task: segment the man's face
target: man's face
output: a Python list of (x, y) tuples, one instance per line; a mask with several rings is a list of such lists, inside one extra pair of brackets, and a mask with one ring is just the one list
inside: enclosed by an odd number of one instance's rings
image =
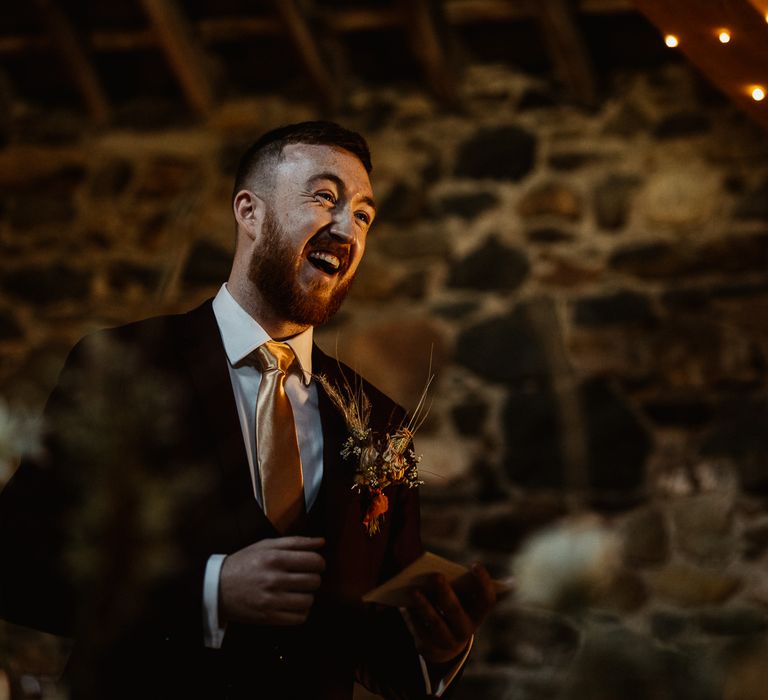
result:
[(344, 150), (322, 145), (293, 144), (285, 147), (277, 169), (272, 195), (267, 202), (265, 219), (249, 265), (249, 278), (275, 313), (285, 320), (301, 325), (320, 325), (329, 319), (343, 302), (364, 252), (367, 233), (376, 213), (370, 181), (363, 165), (354, 155)]

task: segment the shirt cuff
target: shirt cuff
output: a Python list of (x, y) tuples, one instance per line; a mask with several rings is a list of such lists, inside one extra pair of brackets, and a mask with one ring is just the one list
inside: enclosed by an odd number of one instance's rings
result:
[(220, 573), (226, 554), (213, 554), (208, 559), (205, 571), (203, 593), (203, 621), (204, 641), (205, 647), (216, 649), (221, 648), (226, 630), (226, 625), (220, 626), (218, 608)]
[(442, 677), (437, 684), (437, 688), (433, 689), (433, 682), (430, 676), (427, 661), (419, 654), (419, 659), (424, 680), (427, 694), (436, 697), (442, 697), (443, 693), (446, 691), (465, 663), (473, 646), (474, 636), (472, 636), (469, 641), (464, 651), (454, 664)]

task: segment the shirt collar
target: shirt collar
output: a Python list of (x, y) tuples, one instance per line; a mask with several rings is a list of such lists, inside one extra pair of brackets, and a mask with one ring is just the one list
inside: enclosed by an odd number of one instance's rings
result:
[[(258, 347), (271, 339), (268, 334), (253, 317), (248, 314), (231, 295), (225, 283), (220, 289), (213, 301), (213, 310), (220, 332), (226, 354), (231, 365), (236, 366), (240, 363)], [(301, 367), (305, 384), (309, 384), (312, 373), (312, 356), (313, 328), (309, 327), (301, 333), (284, 341), (293, 349)]]

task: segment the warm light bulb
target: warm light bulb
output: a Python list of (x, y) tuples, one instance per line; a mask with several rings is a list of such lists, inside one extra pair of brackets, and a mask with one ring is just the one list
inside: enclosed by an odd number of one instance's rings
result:
[(679, 46), (679, 41), (676, 35), (668, 34), (665, 38), (665, 43), (668, 47), (673, 48)]
[(768, 22), (768, 13), (765, 14), (765, 20), (767, 24)]
[(751, 95), (753, 100), (758, 101), (762, 101), (766, 96), (765, 88), (761, 86), (754, 86), (751, 90)]
[(731, 38), (729, 31), (725, 30), (721, 30), (719, 33), (718, 37), (720, 42), (724, 44), (729, 42)]

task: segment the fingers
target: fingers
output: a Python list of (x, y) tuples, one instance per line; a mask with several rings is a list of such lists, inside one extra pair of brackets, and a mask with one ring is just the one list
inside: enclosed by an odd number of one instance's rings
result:
[(219, 601), (223, 618), (249, 623), (288, 625), (300, 624), (305, 621), (314, 602), (315, 594), (320, 587), (325, 566), (325, 560), (318, 550), (325, 544), (324, 538), (286, 537), (259, 541), (226, 557), (223, 562), (220, 574)]
[(450, 630), (455, 639), (460, 640), (469, 638), (474, 632), (475, 626), (457, 597), (455, 592), (444, 577), (440, 576), (435, 583), (434, 598), (438, 614)]
[(482, 564), (474, 563), (471, 568), (470, 583), (466, 592), (462, 597), (465, 609), (475, 627), (479, 625), (497, 601), (496, 587), (489, 573)]
[(411, 593), (412, 606), (408, 610), (412, 625), (422, 639), (432, 646), (447, 646), (453, 643), (452, 634), (446, 622), (421, 590), (415, 589)]
[(322, 548), (325, 544), (325, 539), (321, 537), (288, 536), (290, 537), (283, 537), (266, 540), (262, 540), (261, 543), (269, 543), (277, 548), (287, 550), (316, 550)]
[(315, 552), (285, 551), (278, 551), (273, 554), (270, 563), (276, 568), (288, 572), (322, 573), (325, 569), (325, 561), (323, 557)]

